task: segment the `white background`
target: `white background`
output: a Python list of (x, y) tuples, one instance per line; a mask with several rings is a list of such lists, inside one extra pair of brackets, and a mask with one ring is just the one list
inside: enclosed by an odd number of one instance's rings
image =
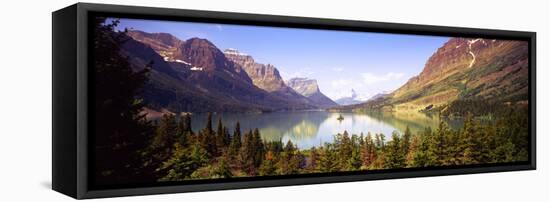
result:
[[(127, 1), (96, 1), (92, 2), (224, 11), (330, 18), (452, 26), (537, 31), (537, 58), (538, 114), (537, 143), (538, 165), (536, 171), (529, 171), (391, 180), (253, 189), (117, 198), (100, 200), (117, 201), (279, 201), (343, 201), (347, 200), (364, 201), (525, 201), (529, 199), (544, 201), (550, 199), (550, 184), (548, 135), (550, 131), (549, 118), (544, 116), (550, 114), (548, 104), (550, 100), (548, 90), (550, 86), (549, 68), (550, 27), (548, 23), (550, 8), (545, 1), (503, 1), (454, 0), (451, 4), (441, 0), (427, 1), (415, 0), (394, 1), (390, 0), (376, 1), (359, 1), (335, 0), (323, 2), (319, 0), (309, 2), (297, 0), (227, 0), (223, 1), (203, 0), (155, 0)], [(74, 3), (67, 0), (45, 1), (5, 0), (0, 3), (0, 56), (0, 201), (68, 201), (70, 198), (50, 190), (51, 182), (51, 12)]]

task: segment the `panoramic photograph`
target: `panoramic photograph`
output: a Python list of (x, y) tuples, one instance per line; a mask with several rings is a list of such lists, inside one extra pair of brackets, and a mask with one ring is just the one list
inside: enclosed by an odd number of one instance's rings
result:
[(92, 180), (95, 185), (110, 185), (188, 181), (228, 178), (240, 178), (350, 172), (424, 168), (428, 169), (527, 162), (529, 158), (529, 42), (486, 38), (468, 38), (327, 30), (171, 21), (96, 17), (93, 26), (92, 62), (94, 129), (91, 138), (91, 152)]

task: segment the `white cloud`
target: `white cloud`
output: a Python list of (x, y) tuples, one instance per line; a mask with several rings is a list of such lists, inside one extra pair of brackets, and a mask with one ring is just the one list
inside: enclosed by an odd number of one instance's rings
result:
[(324, 90), (324, 92), (322, 88), (322, 92), (326, 94), (329, 97), (334, 100), (341, 98), (348, 97), (352, 97), (352, 93), (351, 91), (353, 88), (356, 92), (359, 99), (363, 99), (369, 94), (364, 92), (363, 93), (362, 87), (363, 89), (363, 84), (360, 79), (359, 81), (351, 79), (335, 79), (337, 80), (333, 80), (330, 82), (330, 86), (329, 88)]
[(309, 68), (304, 68), (293, 72), (289, 72), (280, 70), (279, 71), (284, 80), (288, 80), (292, 78), (298, 78), (296, 77), (305, 78), (311, 78), (314, 72)]
[(219, 31), (223, 31), (223, 26), (218, 24), (215, 25), (215, 26), (218, 30)]
[(346, 97), (350, 97), (350, 93), (347, 91), (327, 91), (322, 93), (324, 93), (324, 94), (333, 100), (335, 100)]
[(348, 79), (339, 79), (337, 80), (333, 80), (331, 83), (332, 87), (334, 88), (341, 89), (345, 89), (349, 88), (352, 83), (352, 81)]
[(362, 94), (360, 93), (356, 99), (363, 101), (366, 101), (372, 97), (373, 96), (368, 93), (362, 93)]
[(407, 80), (407, 76), (405, 73), (387, 72), (378, 73), (368, 72), (357, 73), (339, 77), (333, 78), (330, 77), (323, 81), (319, 82), (321, 91), (330, 98), (334, 100), (345, 97), (352, 97), (351, 88), (357, 93), (355, 99), (358, 100), (365, 101), (369, 99), (374, 95), (381, 93), (387, 93), (392, 91), (402, 85)]
[(337, 72), (341, 72), (345, 69), (341, 67), (336, 67), (331, 69), (334, 71)]
[(201, 38), (205, 38), (205, 39), (209, 38), (209, 35), (205, 33), (200, 31), (186, 30), (179, 33), (182, 35), (186, 37), (182, 39), (187, 39), (195, 37)]
[(371, 73), (364, 73), (361, 75), (365, 84), (372, 84), (389, 81), (400, 79), (404, 77), (404, 75), (403, 73), (399, 73), (389, 72), (387, 73), (382, 75), (378, 75)]

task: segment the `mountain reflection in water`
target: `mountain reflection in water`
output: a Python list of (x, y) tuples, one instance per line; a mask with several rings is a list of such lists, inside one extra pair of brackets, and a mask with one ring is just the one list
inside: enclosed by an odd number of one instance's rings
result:
[[(285, 142), (289, 140), (297, 144), (299, 148), (306, 149), (314, 146), (318, 146), (324, 142), (332, 142), (334, 134), (341, 133), (345, 130), (349, 133), (358, 135), (362, 133), (365, 135), (369, 132), (373, 134), (382, 133), (389, 137), (393, 131), (402, 133), (408, 125), (412, 132), (416, 133), (427, 127), (434, 129), (438, 126), (440, 120), (438, 116), (430, 116), (420, 113), (337, 113), (322, 111), (295, 111), (291, 112), (280, 112), (253, 114), (239, 113), (213, 113), (213, 127), (217, 126), (218, 119), (221, 117), (223, 123), (229, 130), (232, 135), (236, 122), (240, 122), (242, 133), (255, 128), (259, 128), (262, 138), (267, 141), (281, 140)], [(192, 115), (192, 126), (194, 131), (204, 128), (206, 124), (206, 113), (196, 113)], [(459, 128), (462, 124), (462, 120), (444, 120), (453, 128)], [(341, 115), (344, 119), (339, 119)]]

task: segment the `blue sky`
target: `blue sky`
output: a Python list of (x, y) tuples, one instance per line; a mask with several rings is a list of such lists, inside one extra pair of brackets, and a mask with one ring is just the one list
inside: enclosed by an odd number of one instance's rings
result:
[(205, 38), (211, 41), (221, 50), (232, 48), (251, 55), (257, 62), (276, 66), (285, 80), (295, 77), (304, 77), (316, 79), (322, 92), (334, 100), (343, 97), (350, 96), (351, 88), (355, 90), (362, 99), (366, 99), (378, 93), (392, 91), (404, 84), (409, 78), (420, 73), (425, 63), (430, 56), (450, 38), (444, 37), (356, 32), (270, 27), (217, 24), (128, 19), (120, 19), (119, 29), (127, 28), (141, 30), (147, 32), (167, 32), (183, 40), (194, 37)]

